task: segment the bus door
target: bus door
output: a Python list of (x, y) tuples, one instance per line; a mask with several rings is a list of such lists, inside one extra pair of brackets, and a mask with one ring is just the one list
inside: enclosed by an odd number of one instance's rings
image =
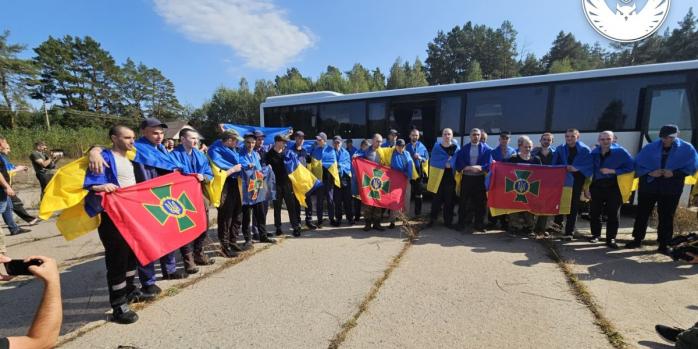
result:
[(654, 86), (647, 88), (645, 96), (645, 103), (643, 123), (643, 129), (642, 146), (657, 140), (661, 126), (668, 124), (674, 124), (678, 126), (680, 131), (679, 137), (683, 140), (690, 142), (693, 140), (693, 131), (694, 127), (690, 99), (690, 94), (687, 85), (676, 85)]

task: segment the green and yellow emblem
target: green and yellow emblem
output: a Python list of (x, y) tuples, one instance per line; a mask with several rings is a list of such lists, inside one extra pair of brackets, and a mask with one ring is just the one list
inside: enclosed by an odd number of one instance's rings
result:
[(382, 193), (390, 193), (390, 182), (385, 176), (385, 172), (379, 169), (375, 168), (372, 173), (372, 177), (370, 177), (365, 173), (362, 180), (362, 188), (369, 188), (369, 197), (377, 200), (381, 200)]
[(516, 195), (514, 202), (528, 203), (527, 193), (538, 197), (540, 189), (540, 180), (532, 181), (528, 181), (532, 171), (524, 170), (515, 170), (515, 180), (508, 177), (505, 178), (505, 193), (514, 192)]
[(195, 207), (189, 198), (186, 193), (182, 192), (177, 199), (172, 196), (171, 184), (168, 185), (152, 188), (151, 191), (155, 197), (159, 200), (159, 204), (142, 204), (145, 208), (161, 225), (165, 225), (171, 219), (175, 219), (177, 223), (179, 232), (185, 231), (194, 227), (195, 223), (188, 215), (189, 212), (196, 212)]

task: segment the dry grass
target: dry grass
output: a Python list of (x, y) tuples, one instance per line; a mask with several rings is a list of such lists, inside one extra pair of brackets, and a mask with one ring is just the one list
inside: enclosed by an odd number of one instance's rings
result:
[(674, 233), (680, 235), (684, 235), (689, 233), (698, 231), (698, 212), (688, 208), (683, 207), (679, 207), (676, 212), (674, 218)]
[(614, 348), (621, 349), (629, 348), (629, 346), (620, 332), (616, 329), (615, 325), (610, 322), (601, 311), (600, 307), (596, 302), (588, 289), (577, 277), (565, 260), (559, 254), (556, 246), (549, 240), (538, 240), (550, 250), (549, 257), (555, 261), (565, 276), (570, 287), (578, 300), (582, 303), (592, 312), (596, 324), (604, 334), (609, 342)]

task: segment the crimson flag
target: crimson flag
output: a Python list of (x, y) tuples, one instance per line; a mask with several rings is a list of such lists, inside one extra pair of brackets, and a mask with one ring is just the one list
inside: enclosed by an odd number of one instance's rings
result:
[(394, 210), (401, 210), (404, 206), (404, 193), (408, 184), (406, 176), (401, 172), (392, 169), (361, 158), (355, 158), (353, 161), (353, 166), (356, 172), (359, 192), (362, 203), (371, 206), (379, 207)]
[(571, 175), (568, 174), (565, 166), (550, 166), (497, 162), (492, 164), (490, 173), (488, 174), (489, 180), (488, 206), (494, 216), (511, 213), (526, 211), (538, 215), (556, 215), (569, 213), (569, 208), (571, 196)]
[(207, 224), (201, 185), (194, 176), (186, 176), (176, 172), (108, 193), (104, 196), (103, 207), (142, 265), (145, 265), (182, 246), (192, 241), (207, 229)]

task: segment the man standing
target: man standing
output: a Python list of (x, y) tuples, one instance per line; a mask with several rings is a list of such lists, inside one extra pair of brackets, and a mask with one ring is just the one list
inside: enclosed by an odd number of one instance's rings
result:
[[(266, 229), (266, 214), (264, 210), (264, 202), (260, 202), (255, 204), (245, 204), (243, 201), (242, 210), (242, 223), (243, 235), (247, 236), (251, 227), (258, 232), (260, 242), (273, 243), (277, 241), (270, 237)], [(244, 137), (244, 148), (240, 154), (240, 161), (243, 171), (251, 169), (258, 171), (262, 171), (262, 167), (259, 154), (254, 150), (256, 141), (254, 134), (246, 134)], [(243, 188), (245, 187), (243, 182)]]
[[(213, 174), (206, 155), (198, 149), (199, 139), (199, 134), (191, 128), (184, 128), (179, 132), (180, 140), (180, 144), (171, 151), (172, 156), (182, 164), (184, 172), (195, 175), (199, 181), (203, 184), (213, 179)], [(204, 252), (204, 244), (207, 238), (208, 224), (208, 207), (205, 203), (206, 217), (206, 226), (201, 234), (190, 244), (186, 244), (180, 248), (186, 273), (193, 274), (199, 271), (196, 265), (212, 265), (215, 261), (207, 257)]]
[[(395, 150), (392, 155), (391, 162), (391, 168), (399, 171), (405, 175), (408, 181), (413, 178), (415, 169), (412, 157), (409, 152), (405, 152), (406, 144), (403, 139), (397, 139), (395, 146)], [(408, 182), (404, 190), (403, 198), (404, 204), (402, 211), (390, 210), (390, 222), (389, 229), (395, 228), (395, 223), (398, 213), (409, 214), (410, 205), (411, 187)]]
[(353, 146), (353, 142), (352, 139), (349, 139), (345, 140), (346, 151), (347, 151), (352, 158), (355, 153), (356, 153), (357, 149)]
[(475, 128), (470, 131), (470, 142), (462, 147), (456, 155), (455, 169), (463, 174), (461, 184), (460, 198), (458, 218), (458, 227), (464, 230), (466, 223), (466, 218), (471, 210), (473, 218), (473, 227), (475, 231), (483, 232), (485, 229), (484, 222), (484, 218), (486, 214), (486, 206), (487, 202), (485, 184), (485, 176), (489, 169), (492, 160), (491, 153), (492, 149), (487, 144), (480, 142), (481, 134), (481, 130)]
[(427, 177), (428, 168), (427, 170), (429, 154), (427, 149), (422, 142), (419, 141), (420, 133), (418, 129), (413, 129), (410, 133), (410, 141), (406, 146), (405, 150), (410, 154), (417, 172), (418, 178), (414, 179), (408, 178), (410, 180), (411, 192), (415, 202), (415, 216), (421, 215), (423, 199), (423, 194)]
[(225, 257), (230, 258), (238, 256), (238, 253), (253, 248), (251, 235), (249, 234), (249, 230), (243, 230), (245, 242), (241, 248), (237, 243), (236, 239), (240, 230), (241, 223), (240, 218), (242, 211), (242, 206), (241, 195), (239, 187), (239, 174), (241, 170), (238, 148), (238, 143), (241, 138), (236, 131), (232, 130), (223, 133), (208, 149), (208, 154), (213, 164), (217, 167), (226, 172), (227, 176), (222, 189), (217, 218), (217, 230), (221, 251)]
[(509, 146), (510, 138), (510, 133), (506, 131), (502, 131), (499, 136), (499, 145), (492, 150), (492, 159), (495, 161), (505, 161), (516, 154), (516, 150), (513, 147)]
[(339, 186), (340, 182), (338, 177), (337, 158), (335, 150), (327, 144), (327, 137), (324, 132), (320, 132), (316, 137), (316, 145), (311, 154), (311, 172), (322, 182), (322, 186), (317, 190), (316, 197), (317, 227), (321, 229), (323, 222), (324, 201), (327, 201), (328, 215), (331, 224), (335, 225), (335, 217), (333, 192), (335, 186)]
[[(551, 146), (554, 138), (553, 133), (547, 132), (541, 135), (540, 140), (540, 146), (533, 149), (531, 154), (535, 157), (538, 157), (541, 161), (542, 165), (552, 165), (554, 156), (554, 150)], [(548, 225), (548, 216), (541, 215), (536, 217), (536, 224), (533, 232), (537, 235), (546, 237), (549, 235), (547, 231)]]
[(381, 147), (389, 148), (390, 147), (394, 147), (396, 143), (396, 141), (399, 135), (398, 131), (394, 129), (389, 129), (387, 136), (386, 134), (386, 139), (384, 143), (382, 143)]
[(43, 141), (37, 141), (35, 144), (35, 150), (30, 154), (30, 159), (41, 188), (41, 195), (43, 198), (43, 191), (53, 175), (52, 170), (56, 168), (56, 163), (61, 159), (61, 155), (54, 157), (48, 151), (47, 144)]
[(333, 139), (333, 144), (338, 162), (338, 170), (340, 178), (340, 187), (334, 187), (335, 223), (334, 221), (333, 226), (339, 226), (341, 223), (342, 215), (345, 215), (349, 226), (354, 225), (354, 219), (352, 201), (352, 192), (351, 183), (352, 179), (351, 168), (351, 156), (347, 150), (343, 149), (341, 136), (336, 135)]
[(615, 241), (619, 225), (620, 208), (624, 200), (618, 182), (618, 176), (634, 171), (634, 160), (626, 149), (613, 143), (614, 135), (612, 131), (604, 131), (598, 134), (598, 146), (591, 153), (593, 164), (593, 178), (589, 189), (585, 191), (585, 196), (591, 199), (590, 226), (592, 235), (590, 242), (597, 243), (601, 235), (602, 224), (601, 219), (602, 212), (606, 214), (606, 246), (612, 249), (619, 249)]
[(434, 145), (430, 157), (430, 169), (429, 180), (427, 186), (428, 190), (435, 194), (432, 204), (428, 226), (432, 226), (436, 221), (440, 211), (443, 206), (443, 213), (444, 225), (449, 228), (452, 227), (454, 203), (455, 199), (456, 176), (460, 176), (454, 170), (456, 157), (455, 155), (459, 149), (458, 145), (453, 139), (453, 131), (449, 128), (445, 128), (442, 132), (442, 140)]
[(638, 198), (638, 207), (633, 229), (633, 241), (626, 244), (626, 248), (636, 248), (640, 247), (645, 237), (648, 220), (653, 208), (657, 205), (658, 223), (657, 231), (659, 246), (657, 252), (665, 254), (669, 254), (668, 246), (673, 236), (673, 219), (683, 189), (685, 177), (692, 175), (696, 172), (698, 159), (695, 148), (690, 144), (678, 138), (679, 130), (676, 125), (664, 125), (660, 130), (659, 135), (660, 139), (645, 146), (638, 154), (635, 160), (635, 169), (636, 175), (639, 179)]
[[(299, 130), (294, 133), (294, 143), (291, 150), (297, 157), (301, 165), (308, 167), (310, 160), (310, 155), (304, 146), (304, 133)], [(310, 195), (306, 195), (305, 222), (307, 228), (314, 231), (317, 227), (312, 221), (312, 213), (313, 207), (312, 198), (312, 194), (308, 194)], [(298, 220), (300, 223), (300, 203), (298, 204), (299, 209), (297, 210)]]
[(265, 155), (265, 162), (271, 166), (275, 176), (276, 181), (276, 198), (273, 202), (274, 214), (274, 223), (276, 230), (276, 236), (284, 235), (281, 225), (282, 200), (285, 203), (293, 231), (293, 236), (297, 237), (301, 234), (299, 209), (298, 202), (294, 195), (291, 181), (290, 181), (285, 162), (288, 156), (296, 156), (286, 148), (287, 138), (277, 134), (274, 138), (274, 145)]
[[(385, 230), (385, 228), (381, 226), (381, 218), (382, 210), (381, 208), (363, 204), (364, 213), (363, 214), (365, 222), (364, 231), (368, 231), (374, 229), (381, 231)], [(376, 164), (381, 164), (381, 156), (379, 150), (383, 141), (381, 134), (376, 133), (373, 137), (371, 145), (364, 153), (362, 157)]]
[[(593, 165), (589, 147), (579, 140), (579, 131), (576, 129), (568, 129), (565, 134), (565, 144), (558, 146), (554, 153), (553, 165), (566, 165), (567, 171), (572, 174), (574, 179), (573, 184), (570, 211), (566, 218), (563, 239), (568, 240), (572, 240), (574, 235), (577, 217), (580, 204), (580, 197), (585, 180), (592, 175), (593, 169)], [(562, 223), (562, 215), (555, 218), (558, 225)]]
[[(151, 291), (142, 293), (134, 285), (137, 266), (137, 260), (132, 250), (122, 236), (107, 213), (102, 209), (100, 201), (88, 200), (95, 206), (89, 211), (100, 214), (100, 225), (97, 232), (105, 250), (105, 260), (110, 304), (113, 309), (112, 321), (126, 325), (138, 321), (138, 315), (128, 306), (129, 302), (155, 299), (157, 292)], [(132, 130), (124, 126), (114, 126), (108, 131), (113, 147), (101, 151), (101, 156), (108, 165), (101, 173), (89, 170), (86, 175), (84, 186), (92, 193), (107, 193), (136, 184), (136, 177), (134, 173), (134, 165), (128, 158), (126, 153), (133, 149), (135, 134)]]
[[(0, 161), (0, 211), (5, 212), (6, 206), (9, 201), (8, 197), (14, 196), (15, 194), (8, 181), (4, 179), (9, 177), (4, 161)], [(5, 234), (0, 230), (0, 255), (7, 253), (6, 246), (4, 240)]]
[[(17, 225), (14, 219), (13, 212), (26, 221), (30, 225), (35, 225), (40, 220), (25, 211), (23, 203), (20, 198), (16, 195), (8, 198), (6, 207), (2, 213), (3, 219), (7, 225), (11, 235), (15, 235), (29, 232), (29, 229), (22, 228)], [(15, 173), (29, 170), (26, 166), (21, 165), (15, 166), (9, 161), (8, 156), (10, 152), (10, 146), (6, 139), (0, 136), (0, 160), (4, 163), (8, 176), (4, 178), (11, 186), (12, 182), (12, 177)]]
[[(265, 158), (266, 153), (270, 150), (270, 145), (264, 144), (266, 135), (261, 130), (257, 130), (253, 132), (255, 143), (254, 150), (258, 155), (259, 160), (262, 167), (267, 165)], [(259, 232), (253, 224), (252, 228), (251, 226), (253, 239), (259, 240)], [(269, 206), (269, 202), (265, 201), (262, 205), (265, 217), (267, 216)], [(272, 237), (272, 233), (268, 233), (268, 237)]]

